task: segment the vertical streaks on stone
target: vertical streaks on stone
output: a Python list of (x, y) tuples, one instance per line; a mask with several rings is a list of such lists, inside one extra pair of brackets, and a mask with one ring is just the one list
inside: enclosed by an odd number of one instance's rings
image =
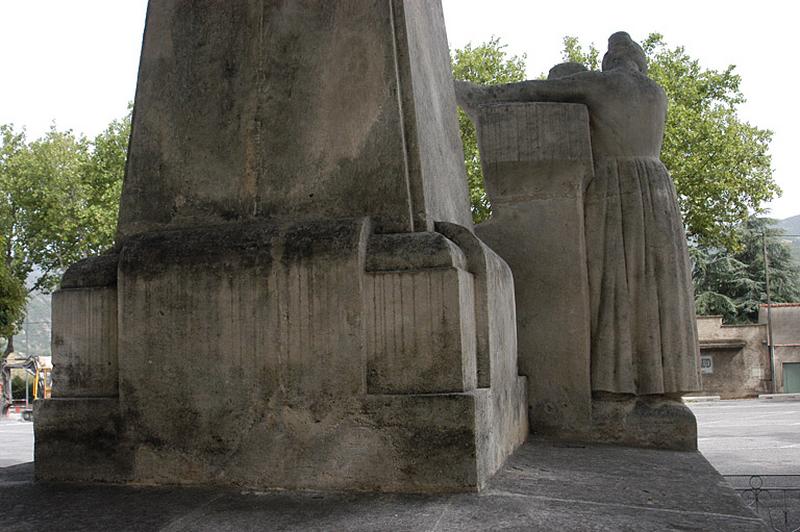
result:
[(395, 79), (395, 86), (397, 102), (399, 111), (399, 122), (403, 154), (403, 176), (407, 196), (410, 200), (407, 204), (410, 223), (409, 231), (415, 231), (416, 218), (414, 210), (415, 206), (413, 198), (418, 197), (421, 192), (413, 188), (411, 174), (413, 170), (410, 166), (414, 160), (411, 153), (412, 148), (409, 144), (408, 127), (407, 123), (408, 117), (408, 112), (404, 105), (401, 67), (402, 51), (406, 49), (402, 40), (402, 33), (398, 31), (397, 8), (394, 0), (384, 0), (389, 4), (391, 26)]
[(472, 278), (469, 273), (456, 269), (443, 268), (421, 271), (394, 271), (369, 273), (369, 282), (365, 284), (364, 307), (372, 310), (366, 321), (368, 369), (369, 393), (439, 393), (474, 389), (476, 380), (474, 311), (470, 305), (474, 300)]
[(53, 354), (55, 361), (53, 397), (84, 397), (113, 396), (117, 394), (118, 378), (117, 323), (117, 297), (115, 288), (82, 288), (57, 291), (53, 297), (53, 337), (52, 342)]

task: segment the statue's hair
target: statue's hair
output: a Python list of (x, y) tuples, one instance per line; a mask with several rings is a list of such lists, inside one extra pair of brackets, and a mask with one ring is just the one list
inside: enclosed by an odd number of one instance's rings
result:
[(617, 58), (621, 56), (625, 57), (633, 61), (638, 67), (641, 72), (647, 74), (647, 65), (646, 56), (641, 46), (631, 39), (630, 35), (626, 32), (621, 31), (613, 34), (609, 37), (608, 44), (608, 50), (603, 58), (602, 65), (603, 72), (612, 68), (612, 62)]

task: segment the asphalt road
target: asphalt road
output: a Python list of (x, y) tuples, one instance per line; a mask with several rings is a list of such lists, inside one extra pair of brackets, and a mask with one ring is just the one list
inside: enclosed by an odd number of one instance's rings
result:
[(698, 448), (710, 463), (724, 475), (800, 475), (800, 401), (743, 400), (690, 404), (691, 408), (698, 420)]
[(697, 403), (690, 405), (698, 420), (698, 439), (699, 449), (707, 459), (741, 495), (746, 504), (777, 531), (797, 530), (800, 525), (800, 401), (747, 400), (743, 401), (723, 401), (711, 403)]
[(33, 461), (33, 423), (17, 420), (19, 419), (0, 419), (0, 468)]

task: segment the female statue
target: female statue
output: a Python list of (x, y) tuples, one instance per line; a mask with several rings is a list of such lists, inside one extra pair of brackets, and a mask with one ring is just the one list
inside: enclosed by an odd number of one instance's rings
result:
[(644, 396), (674, 400), (684, 393), (699, 390), (697, 363), (698, 350), (693, 295), (685, 235), (672, 179), (659, 159), (668, 104), (663, 89), (647, 77), (645, 52), (624, 31), (611, 35), (601, 72), (562, 67), (554, 70), (549, 79), (494, 86), (479, 86), (463, 82), (456, 82), (457, 99), (475, 121), (479, 105), (495, 102), (561, 102), (580, 103), (588, 106), (595, 175), (585, 190), (585, 226), (591, 309), (591, 381), (594, 398)]

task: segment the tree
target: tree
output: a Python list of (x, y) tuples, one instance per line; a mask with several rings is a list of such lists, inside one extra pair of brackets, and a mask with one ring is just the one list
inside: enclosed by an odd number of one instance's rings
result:
[(735, 240), (739, 243), (735, 249), (707, 246), (700, 243), (689, 248), (693, 261), (693, 277), (697, 310), (700, 315), (722, 315), (726, 323), (740, 323), (757, 320), (759, 305), (766, 302), (764, 247), (766, 241), (770, 278), (770, 294), (773, 302), (792, 302), (800, 300), (800, 270), (791, 255), (791, 249), (780, 237), (783, 231), (774, 227), (774, 220), (754, 217), (735, 227)]
[[(27, 287), (27, 292), (41, 291), (46, 293), (54, 288), (66, 267), (87, 256), (100, 253), (112, 245), (117, 223), (117, 212), (130, 129), (130, 111), (125, 118), (113, 121), (104, 132), (91, 141), (70, 131), (60, 131), (54, 126), (41, 138), (28, 143), (24, 131), (18, 132), (10, 125), (0, 125), (0, 234), (4, 235), (2, 254), (3, 268), (19, 286)], [(13, 351), (13, 332), (5, 330), (0, 335), (7, 337), (6, 353)]]
[[(650, 77), (665, 89), (669, 102), (669, 107), (661, 158), (674, 179), (685, 224), (689, 235), (709, 246), (736, 247), (739, 226), (753, 214), (763, 213), (765, 203), (781, 193), (772, 176), (771, 159), (767, 151), (773, 134), (740, 120), (736, 111), (745, 100), (740, 90), (741, 79), (732, 65), (721, 71), (703, 68), (697, 60), (688, 55), (683, 47), (669, 48), (660, 34), (652, 33), (642, 44), (648, 60)], [(591, 44), (585, 52), (577, 38), (567, 36), (564, 40), (563, 60), (581, 62), (591, 70), (599, 67), (599, 50)]]
[(92, 154), (84, 171), (86, 180), (89, 185), (85, 226), (91, 230), (91, 239), (86, 241), (84, 256), (98, 254), (106, 250), (113, 244), (117, 225), (119, 204), (125, 170), (131, 128), (132, 104), (129, 104), (127, 115), (120, 119), (112, 121), (105, 130), (92, 141)]
[[(492, 37), (489, 41), (474, 47), (470, 44), (451, 53), (451, 60), (454, 78), (481, 84), (498, 84), (525, 80), (525, 67), (526, 55), (508, 57), (505, 47), (498, 38)], [(463, 111), (458, 109), (459, 126), (464, 150), (473, 220), (478, 224), (488, 218), (491, 213), (491, 205), (485, 193), (483, 176), (477, 143), (475, 127)]]
[[(9, 272), (4, 261), (0, 261), (0, 338), (8, 338), (13, 337), (24, 314), (25, 306), (27, 299), (27, 292), (23, 284)], [(0, 238), (0, 245), (2, 245), (2, 238)]]
[(576, 62), (582, 64), (590, 70), (600, 70), (600, 53), (599, 49), (595, 47), (594, 43), (590, 43), (587, 51), (584, 52), (583, 47), (578, 38), (573, 36), (564, 36), (563, 43), (562, 60), (567, 61)]

